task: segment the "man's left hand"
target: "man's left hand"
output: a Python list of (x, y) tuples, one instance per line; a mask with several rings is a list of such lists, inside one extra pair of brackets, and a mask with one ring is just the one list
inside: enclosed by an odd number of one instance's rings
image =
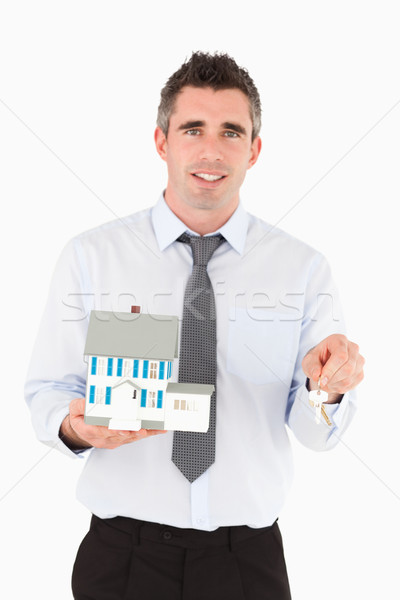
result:
[(318, 385), (318, 380), (321, 376), (321, 389), (329, 393), (328, 403), (334, 403), (340, 401), (342, 395), (346, 392), (356, 387), (362, 380), (364, 376), (363, 369), (365, 361), (364, 357), (360, 354), (358, 345), (348, 340), (346, 336), (339, 334), (333, 334), (324, 339), (307, 353), (302, 362), (303, 369), (310, 382), (310, 389), (317, 389)]

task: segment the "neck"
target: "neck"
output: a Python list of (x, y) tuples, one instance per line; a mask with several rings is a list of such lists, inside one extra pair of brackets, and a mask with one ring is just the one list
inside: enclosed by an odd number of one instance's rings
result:
[(192, 231), (202, 236), (216, 231), (224, 225), (230, 218), (238, 206), (238, 199), (233, 206), (231, 204), (217, 208), (197, 208), (192, 206), (179, 204), (175, 203), (166, 191), (164, 197), (168, 206), (177, 217)]

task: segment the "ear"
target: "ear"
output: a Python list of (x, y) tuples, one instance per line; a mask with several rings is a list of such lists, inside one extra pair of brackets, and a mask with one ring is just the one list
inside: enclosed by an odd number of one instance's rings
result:
[(256, 163), (258, 158), (261, 151), (262, 145), (261, 139), (258, 135), (253, 141), (251, 146), (249, 162), (248, 161), (248, 166), (247, 168), (249, 169)]
[(157, 152), (163, 160), (166, 160), (166, 150), (167, 140), (163, 132), (160, 127), (157, 126), (155, 130), (154, 137)]

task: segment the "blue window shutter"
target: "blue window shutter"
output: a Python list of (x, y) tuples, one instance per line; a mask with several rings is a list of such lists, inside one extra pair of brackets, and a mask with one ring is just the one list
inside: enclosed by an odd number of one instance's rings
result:
[(133, 376), (134, 378), (138, 378), (139, 364), (139, 360), (134, 359), (133, 370)]
[(117, 365), (117, 376), (121, 377), (122, 376), (122, 372), (123, 360), (122, 358), (118, 358)]
[(96, 375), (97, 367), (97, 357), (92, 357), (91, 366), (91, 373), (92, 375)]
[(148, 365), (149, 361), (148, 360), (144, 360), (143, 363), (143, 378), (148, 378)]
[(94, 404), (95, 402), (95, 386), (93, 385), (90, 386), (89, 403)]
[(160, 361), (159, 366), (159, 379), (161, 380), (165, 379), (164, 378), (165, 362), (164, 361)]
[(107, 386), (106, 388), (106, 392), (105, 403), (106, 405), (110, 405), (111, 403), (111, 387)]
[(170, 360), (168, 363), (168, 370), (167, 379), (169, 379), (171, 375), (172, 367), (172, 363)]
[(146, 403), (147, 391), (146, 389), (142, 389), (141, 392), (141, 407), (146, 407)]
[(158, 390), (157, 397), (157, 408), (162, 408), (163, 392), (162, 390)]
[(113, 358), (108, 358), (107, 367), (107, 376), (112, 376), (113, 368)]

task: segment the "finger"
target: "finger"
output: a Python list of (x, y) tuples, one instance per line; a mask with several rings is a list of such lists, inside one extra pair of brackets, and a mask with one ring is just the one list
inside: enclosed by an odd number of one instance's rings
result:
[(70, 420), (71, 426), (77, 434), (81, 438), (89, 443), (93, 443), (93, 440), (102, 439), (110, 437), (108, 428), (103, 426), (97, 425), (90, 425), (85, 423), (84, 420), (83, 415), (74, 416), (70, 415)]
[(116, 429), (110, 429), (106, 426), (102, 426), (102, 428), (109, 432), (109, 435), (113, 437), (130, 437), (134, 439), (138, 437), (142, 437), (146, 434), (146, 430), (144, 429), (134, 430), (128, 429), (124, 430)]
[(122, 431), (110, 430), (107, 426), (97, 425), (90, 425), (85, 423), (83, 414), (79, 414), (74, 417), (70, 412), (70, 423), (75, 432), (82, 440), (95, 447), (102, 448), (107, 448), (116, 447), (127, 441), (133, 441), (133, 439), (129, 439), (132, 434), (130, 431)]
[(364, 356), (358, 355), (356, 361), (349, 361), (342, 368), (338, 370), (329, 382), (329, 391), (340, 393), (344, 393), (356, 387), (364, 378), (364, 371), (363, 369), (365, 362)]
[(317, 382), (322, 374), (323, 363), (319, 357), (317, 351), (313, 351), (307, 355), (303, 360), (302, 366), (304, 372), (311, 381)]
[(122, 431), (124, 432), (117, 432), (117, 434), (110, 439), (114, 440), (117, 444), (118, 446), (121, 445), (129, 444), (134, 442), (139, 441), (145, 437), (142, 433), (138, 432)]
[(101, 438), (103, 427), (85, 424), (84, 420), (85, 398), (75, 398), (70, 402), (69, 409), (69, 422), (71, 427), (78, 436), (86, 443), (91, 444), (94, 439)]
[(322, 365), (319, 359), (318, 352), (313, 349), (309, 351), (303, 359), (302, 363), (302, 367), (304, 372), (308, 377), (314, 381), (317, 381), (321, 373)]
[(359, 349), (358, 345), (345, 339), (343, 340), (337, 338), (331, 348), (331, 354), (328, 360), (323, 367), (321, 376), (323, 381), (325, 378), (329, 381), (336, 380), (340, 380), (344, 378), (351, 378), (353, 375), (357, 366), (357, 362), (359, 355)]
[[(333, 373), (329, 379), (329, 384), (330, 386), (338, 384), (340, 382), (345, 382), (346, 386), (350, 384), (356, 372), (356, 368), (357, 364), (356, 360), (348, 359), (343, 365), (339, 367), (335, 373)], [(326, 378), (325, 372), (322, 378)]]
[(102, 425), (102, 427), (100, 427), (105, 431), (100, 435), (91, 439), (92, 445), (97, 448), (110, 449), (114, 449), (126, 444), (134, 442), (140, 440), (142, 436), (138, 436), (136, 432), (119, 432), (112, 430), (108, 430), (108, 428)]
[(321, 373), (321, 385), (323, 386), (327, 384), (339, 370), (349, 363), (349, 368), (351, 371), (354, 367), (352, 359), (349, 356), (349, 344), (337, 339), (329, 350), (331, 354), (323, 366)]
[(118, 439), (124, 438), (122, 443), (129, 443), (133, 441), (137, 441), (148, 437), (162, 433), (167, 433), (167, 430), (148, 430), (143, 428), (137, 431), (123, 430), (107, 430), (112, 432), (112, 437)]
[(139, 440), (156, 435), (168, 432), (165, 430), (142, 429), (138, 432), (136, 432), (135, 439), (135, 440)]
[[(329, 377), (334, 373), (341, 364), (347, 360), (347, 348), (348, 340), (343, 334), (333, 334), (326, 338), (307, 353), (303, 360), (302, 366), (304, 371), (310, 379), (316, 382), (320, 377), (325, 376), (326, 378), (322, 384), (323, 386)], [(342, 360), (340, 360), (340, 352), (342, 352)], [(328, 365), (329, 359), (332, 359), (330, 364)]]
[(70, 415), (74, 417), (82, 415), (83, 416), (84, 415), (85, 403), (85, 398), (74, 398), (70, 403), (69, 407)]

